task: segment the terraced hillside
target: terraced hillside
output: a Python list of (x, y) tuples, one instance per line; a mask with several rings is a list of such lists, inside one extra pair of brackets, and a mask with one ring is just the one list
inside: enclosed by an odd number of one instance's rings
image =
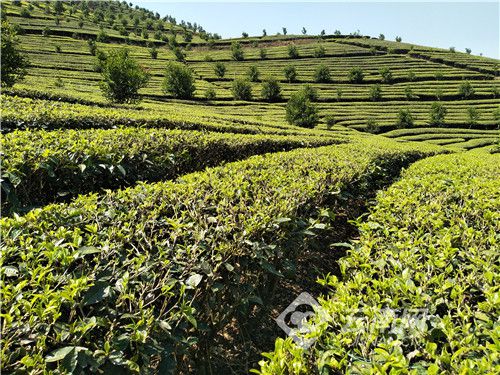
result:
[[(7, 373), (39, 373), (241, 374), (252, 370), (264, 374), (361, 373), (500, 373), (496, 332), (498, 305), (500, 100), (499, 60), (463, 53), (355, 35), (281, 35), (224, 40), (196, 25), (117, 1), (1, 1), (2, 30), (15, 32), (20, 53), (30, 61), (24, 79), (2, 88), (1, 261), (1, 371)], [(103, 95), (103, 60), (123, 50), (151, 76), (135, 101), (118, 103)], [(308, 335), (316, 341), (309, 351), (295, 344), (275, 324), (274, 319), (303, 289), (316, 294), (321, 304)], [(317, 109), (318, 121), (315, 127), (303, 127), (287, 122), (286, 109), (296, 94), (308, 87), (307, 104)], [(194, 96), (176, 99), (164, 84), (167, 66), (188, 68), (194, 77)], [(411, 332), (407, 326), (386, 333), (386, 311), (426, 308), (431, 317)], [(235, 81), (250, 85), (246, 100), (234, 99)], [(269, 83), (279, 86), (279, 94), (270, 99), (262, 89)]]

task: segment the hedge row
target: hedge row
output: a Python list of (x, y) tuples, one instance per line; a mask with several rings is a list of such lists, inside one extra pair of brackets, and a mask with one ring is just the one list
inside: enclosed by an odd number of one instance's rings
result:
[(129, 186), (139, 181), (156, 181), (170, 179), (182, 174), (217, 165), (223, 162), (239, 160), (255, 154), (289, 150), (300, 147), (311, 147), (346, 142), (346, 137), (330, 137), (251, 135), (240, 135), (221, 133), (205, 133), (193, 131), (135, 128), (122, 128), (106, 130), (15, 131), (2, 137), (4, 155), (2, 173), (2, 192), (4, 196), (2, 203), (2, 213), (17, 212), (51, 202), (66, 200), (80, 194), (107, 189)]
[(359, 373), (424, 374), (491, 374), (500, 372), (498, 337), (499, 296), (500, 192), (500, 156), (480, 152), (437, 156), (416, 163), (404, 174), (403, 178), (378, 196), (377, 203), (367, 221), (360, 224), (361, 238), (341, 264), (342, 280), (332, 277), (320, 281), (333, 290), (322, 302), (310, 327), (310, 337), (318, 339), (307, 352), (288, 340), (277, 339), (275, 353), (269, 353), (267, 361), (261, 362), (260, 374)]
[(404, 144), (376, 137), (354, 143), (255, 156), (249, 159), (185, 176), (175, 182), (169, 181), (109, 192), (105, 196), (83, 195), (70, 204), (50, 205), (21, 217), (5, 218), (0, 222), (3, 235), (2, 334), (2, 365), (5, 371), (38, 372), (54, 369), (79, 373), (119, 371), (173, 373), (180, 370), (200, 373), (217, 347), (215, 341), (216, 334), (234, 318), (246, 319), (249, 308), (263, 301), (280, 271), (294, 259), (308, 233), (308, 218), (315, 215), (319, 207), (350, 207), (341, 192), (356, 194), (356, 186), (365, 193), (413, 160), (437, 152), (438, 147)]

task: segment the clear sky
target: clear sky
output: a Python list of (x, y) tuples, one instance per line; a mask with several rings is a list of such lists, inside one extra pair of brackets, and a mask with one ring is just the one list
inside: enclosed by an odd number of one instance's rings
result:
[(455, 2), (445, 1), (423, 2), (359, 2), (321, 1), (317, 2), (279, 1), (240, 2), (234, 1), (217, 2), (205, 1), (188, 1), (132, 0), (133, 3), (164, 15), (173, 15), (178, 21), (183, 20), (202, 25), (206, 31), (218, 34), (225, 38), (241, 36), (241, 32), (245, 31), (251, 35), (262, 35), (262, 28), (267, 30), (268, 35), (281, 31), (281, 27), (286, 27), (289, 34), (299, 34), (303, 26), (312, 35), (319, 34), (323, 28), (330, 35), (337, 29), (346, 34), (359, 30), (364, 35), (377, 36), (381, 33), (385, 34), (386, 38), (392, 40), (399, 35), (406, 42), (441, 48), (455, 47), (457, 51), (462, 51), (466, 48), (471, 48), (473, 54), (483, 54), (490, 57), (499, 58), (499, 1), (477, 2)]

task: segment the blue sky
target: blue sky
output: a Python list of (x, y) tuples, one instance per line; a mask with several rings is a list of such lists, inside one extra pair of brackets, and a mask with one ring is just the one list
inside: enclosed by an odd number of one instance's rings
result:
[(474, 54), (483, 54), (490, 57), (499, 58), (499, 5), (498, 1), (480, 2), (452, 2), (448, 1), (420, 2), (401, 1), (397, 2), (328, 2), (324, 1), (314, 2), (283, 1), (279, 2), (246, 2), (228, 1), (224, 2), (196, 1), (175, 2), (171, 1), (137, 0), (132, 3), (164, 15), (170, 14), (178, 19), (201, 24), (207, 31), (217, 33), (226, 38), (241, 36), (242, 30), (252, 35), (262, 35), (262, 29), (266, 29), (268, 34), (274, 34), (284, 27), (288, 28), (288, 33), (300, 33), (302, 26), (306, 28), (309, 34), (318, 34), (324, 28), (328, 34), (338, 29), (347, 34), (358, 30), (365, 35), (377, 36), (381, 33), (385, 34), (386, 38), (392, 40), (399, 35), (407, 42), (436, 47), (447, 48), (454, 46), (458, 52), (470, 47)]

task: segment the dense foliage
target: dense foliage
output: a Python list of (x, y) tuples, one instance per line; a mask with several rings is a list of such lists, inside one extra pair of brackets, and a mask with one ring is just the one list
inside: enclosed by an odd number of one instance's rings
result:
[(23, 79), (26, 74), (26, 69), (29, 64), (27, 58), (19, 52), (18, 42), (15, 31), (7, 21), (1, 20), (1, 81), (2, 85), (7, 87), (12, 86), (16, 82)]

